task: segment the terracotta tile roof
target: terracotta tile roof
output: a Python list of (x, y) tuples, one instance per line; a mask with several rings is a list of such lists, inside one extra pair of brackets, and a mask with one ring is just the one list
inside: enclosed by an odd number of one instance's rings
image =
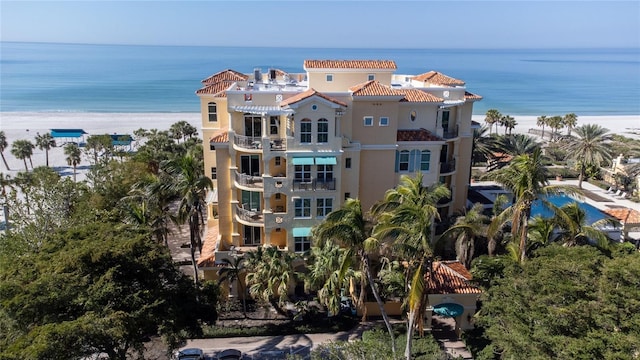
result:
[(352, 96), (402, 96), (403, 94), (395, 90), (388, 86), (384, 85), (379, 82), (375, 80), (371, 80), (364, 83), (353, 86), (348, 89), (352, 92)]
[(465, 99), (468, 100), (479, 100), (483, 99), (483, 97), (479, 95), (471, 93), (467, 91), (465, 91)]
[(445, 75), (436, 71), (429, 71), (431, 72), (424, 73), (411, 78), (414, 80), (431, 83), (432, 84), (448, 86), (461, 86), (465, 84), (464, 81), (453, 78)]
[(226, 130), (220, 130), (213, 134), (209, 141), (212, 143), (227, 143), (229, 142), (228, 131)]
[(248, 75), (243, 74), (237, 71), (230, 69), (226, 69), (210, 76), (202, 81), (203, 84), (211, 84), (223, 81), (233, 81), (231, 82), (240, 81), (244, 81), (248, 80)]
[(315, 68), (320, 69), (390, 69), (394, 70), (397, 69), (396, 63), (391, 60), (304, 60), (304, 68), (307, 69)]
[(440, 141), (444, 140), (425, 129), (421, 128), (422, 129), (400, 130), (397, 131), (397, 141)]
[(313, 96), (318, 96), (326, 100), (337, 104), (342, 106), (347, 107), (347, 104), (338, 100), (325, 95), (319, 92), (312, 88), (308, 90), (303, 92), (302, 92), (284, 100), (280, 104), (280, 106), (286, 106), (303, 100)]
[(617, 219), (624, 224), (640, 224), (640, 212), (634, 209), (626, 208), (617, 208), (613, 209), (608, 209), (604, 210), (605, 213)]
[(226, 97), (226, 90), (235, 82), (227, 81), (223, 81), (217, 83), (209, 84), (202, 88), (196, 91), (196, 94), (201, 95), (216, 95), (219, 97)]
[(218, 236), (219, 234), (218, 224), (216, 224), (207, 228), (207, 231), (204, 239), (202, 251), (197, 261), (197, 267), (215, 267), (215, 250), (217, 247)]
[(428, 292), (432, 294), (480, 294), (481, 290), (470, 283), (471, 275), (462, 264), (456, 261), (452, 262), (446, 261), (448, 262), (434, 262), (432, 276), (428, 273), (425, 277), (425, 286)]
[(395, 91), (402, 92), (405, 97), (400, 102), (422, 102), (437, 103), (445, 101), (441, 98), (440, 98), (421, 90), (415, 89), (399, 89)]

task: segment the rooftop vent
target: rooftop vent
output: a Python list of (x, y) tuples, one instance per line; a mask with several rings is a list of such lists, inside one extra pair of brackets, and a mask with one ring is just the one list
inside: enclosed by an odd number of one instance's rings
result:
[(262, 76), (261, 69), (259, 68), (255, 68), (254, 71), (254, 79), (256, 83), (261, 82), (262, 80)]

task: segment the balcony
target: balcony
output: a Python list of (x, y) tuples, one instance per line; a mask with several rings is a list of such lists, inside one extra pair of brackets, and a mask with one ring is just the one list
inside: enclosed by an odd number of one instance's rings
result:
[(243, 223), (253, 225), (263, 225), (263, 216), (262, 212), (256, 209), (251, 210), (245, 209), (236, 204), (236, 217)]
[(458, 136), (458, 129), (456, 125), (455, 129), (450, 130), (446, 131), (443, 131), (443, 138), (446, 139), (450, 139), (457, 138)]
[(234, 145), (240, 148), (250, 150), (262, 150), (262, 141), (261, 137), (254, 137), (246, 136), (235, 134), (234, 137)]
[(247, 188), (258, 189), (262, 189), (264, 185), (262, 177), (258, 176), (253, 176), (241, 173), (236, 171), (235, 176), (235, 182), (238, 186)]
[(336, 178), (324, 179), (310, 178), (312, 179), (296, 180), (293, 181), (293, 191), (304, 191), (327, 190), (336, 190)]
[(441, 162), (440, 165), (440, 175), (441, 175), (454, 172), (456, 168), (455, 167), (455, 160), (450, 160), (452, 161), (445, 162)]
[(277, 139), (271, 139), (270, 142), (270, 147), (271, 151), (286, 151), (287, 147), (286, 139), (284, 138), (279, 138)]

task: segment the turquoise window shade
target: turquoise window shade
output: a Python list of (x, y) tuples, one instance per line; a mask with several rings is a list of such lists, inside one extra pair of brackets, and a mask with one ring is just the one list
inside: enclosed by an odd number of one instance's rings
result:
[(310, 157), (296, 157), (298, 158), (293, 158), (292, 161), (293, 165), (314, 165), (314, 158)]
[(303, 227), (299, 228), (293, 228), (293, 236), (296, 237), (306, 237), (310, 236), (311, 232), (311, 227)]
[(316, 165), (336, 165), (337, 163), (337, 161), (336, 157), (316, 157), (315, 160)]

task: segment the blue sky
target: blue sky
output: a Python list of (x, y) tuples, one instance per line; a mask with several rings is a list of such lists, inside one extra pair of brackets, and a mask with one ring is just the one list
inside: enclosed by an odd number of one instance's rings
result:
[(7, 41), (83, 43), (106, 44), (252, 46), (399, 48), (527, 48), (640, 47), (640, 1), (392, 1), (180, 1), (0, 1), (0, 40)]

